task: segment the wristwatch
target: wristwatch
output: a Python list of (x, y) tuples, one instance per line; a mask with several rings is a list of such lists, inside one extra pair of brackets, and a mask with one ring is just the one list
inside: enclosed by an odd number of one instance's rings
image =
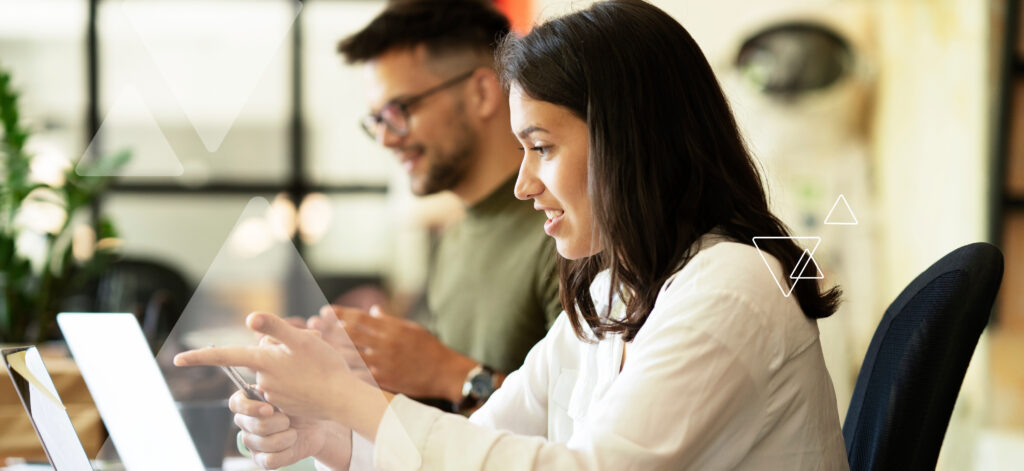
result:
[(462, 388), (462, 399), (458, 405), (458, 410), (462, 411), (469, 410), (485, 402), (496, 389), (494, 378), (495, 371), (491, 368), (484, 365), (477, 365), (468, 373)]

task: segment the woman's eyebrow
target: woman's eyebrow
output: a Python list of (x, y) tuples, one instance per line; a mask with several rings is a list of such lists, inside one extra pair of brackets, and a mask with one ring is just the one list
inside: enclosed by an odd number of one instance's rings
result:
[(533, 125), (520, 130), (516, 135), (521, 139), (525, 139), (531, 134), (535, 132), (544, 132), (549, 133), (549, 131), (543, 128)]

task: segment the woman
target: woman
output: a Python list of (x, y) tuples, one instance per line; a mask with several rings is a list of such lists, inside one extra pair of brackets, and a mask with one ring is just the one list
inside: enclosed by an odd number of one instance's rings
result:
[(687, 32), (664, 12), (638, 0), (607, 1), (539, 26), (525, 38), (506, 38), (498, 57), (509, 96), (513, 128), (525, 151), (515, 193), (549, 215), (543, 229), (557, 242), (564, 314), (488, 402), (469, 419), (437, 411), (400, 396), (387, 395), (348, 374), (342, 357), (313, 333), (295, 329), (269, 314), (250, 315), (249, 327), (274, 339), (258, 347), (197, 350), (178, 356), (178, 364), (237, 364), (259, 370), (258, 384), (281, 413), (235, 394), (231, 403), (248, 444), (263, 466), (276, 467), (313, 454), (323, 464), (344, 468), (364, 451), (349, 431), (373, 441), (373, 461), (381, 469), (847, 469), (834, 392), (822, 356), (815, 319), (833, 314), (838, 303), (838, 289), (822, 292), (815, 280), (800, 276), (810, 260), (770, 212), (756, 167), (744, 146), (725, 99), (704, 56)]

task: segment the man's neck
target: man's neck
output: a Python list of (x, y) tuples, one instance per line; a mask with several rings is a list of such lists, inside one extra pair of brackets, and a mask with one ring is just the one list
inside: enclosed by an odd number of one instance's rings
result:
[(475, 156), (475, 163), (462, 181), (451, 190), (461, 201), (466, 207), (470, 207), (484, 199), (510, 178), (515, 175), (521, 162), (522, 154), (518, 149), (518, 143), (507, 128), (504, 132), (492, 137), (487, 135), (479, 147), (481, 151), (480, 155)]

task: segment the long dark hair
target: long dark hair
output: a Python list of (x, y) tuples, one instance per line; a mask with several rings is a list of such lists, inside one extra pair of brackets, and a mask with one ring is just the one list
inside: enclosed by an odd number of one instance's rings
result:
[[(515, 83), (530, 97), (567, 108), (587, 123), (589, 134), (588, 190), (603, 251), (598, 255), (574, 261), (561, 259), (559, 265), (562, 303), (578, 337), (587, 339), (581, 319), (599, 339), (608, 333), (619, 333), (630, 342), (645, 322), (666, 279), (691, 259), (694, 242), (715, 228), (736, 241), (752, 245), (754, 236), (788, 236), (788, 229), (770, 211), (759, 171), (745, 146), (724, 95), (705, 57), (686, 29), (660, 9), (639, 0), (611, 0), (541, 24), (523, 38), (507, 35), (496, 54), (505, 87)], [(823, 319), (836, 311), (841, 293), (837, 286), (823, 293), (815, 279), (804, 279), (792, 289), (805, 316)], [(610, 280), (627, 307), (625, 320), (611, 320), (597, 312), (588, 289), (597, 273), (609, 268)], [(759, 247), (779, 260), (785, 273), (790, 273), (804, 252), (792, 239), (770, 239)], [(616, 290), (609, 292), (609, 305)]]

